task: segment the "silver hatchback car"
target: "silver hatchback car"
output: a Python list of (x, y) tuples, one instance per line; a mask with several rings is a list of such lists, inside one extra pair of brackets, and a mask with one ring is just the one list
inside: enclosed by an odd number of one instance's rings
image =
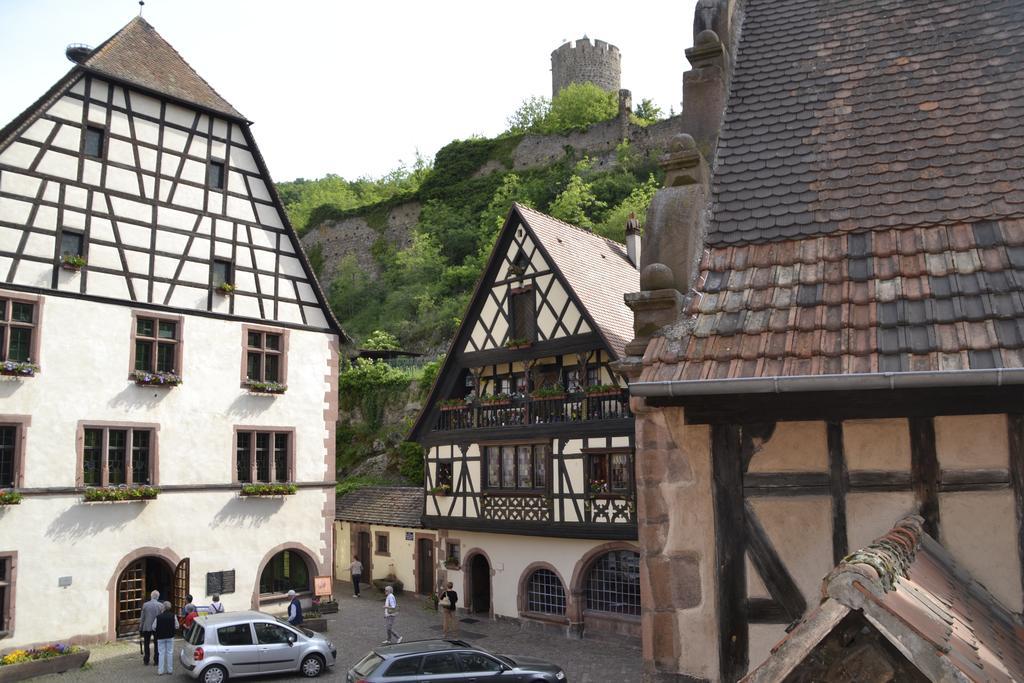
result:
[(293, 626), (271, 615), (256, 611), (246, 611), (206, 615), (196, 618), (186, 636), (179, 657), (181, 663), (193, 679), (200, 679), (205, 683), (222, 683), (229, 678), (272, 673), (298, 672), (307, 677), (318, 677), (326, 668), (334, 666), (337, 654), (336, 646), (324, 637), (309, 630)]

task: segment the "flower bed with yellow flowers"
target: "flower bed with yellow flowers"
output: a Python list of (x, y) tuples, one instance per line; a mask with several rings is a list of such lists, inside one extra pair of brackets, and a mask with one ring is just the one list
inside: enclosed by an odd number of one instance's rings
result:
[(16, 649), (0, 657), (0, 683), (11, 683), (51, 673), (57, 673), (80, 667), (89, 659), (89, 651), (83, 648), (59, 643), (30, 648)]

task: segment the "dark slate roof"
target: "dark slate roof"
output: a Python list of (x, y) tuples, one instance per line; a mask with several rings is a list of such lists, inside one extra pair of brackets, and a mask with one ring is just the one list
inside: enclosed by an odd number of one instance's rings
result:
[(794, 627), (766, 661), (743, 680), (753, 683), (781, 682), (803, 661), (847, 613), (860, 610), (870, 623), (931, 680), (1024, 681), (1024, 622), (1001, 604), (936, 541), (923, 532), (921, 517), (911, 516), (899, 522), (888, 534), (844, 559), (824, 580), (822, 604)]
[(731, 379), (1024, 368), (1024, 86), (1024, 3), (1002, 0), (970, 2), (908, 0), (749, 0), (713, 183), (714, 195), (708, 242), (683, 320), (665, 339), (655, 339), (647, 348), (643, 381)]
[(612, 351), (620, 358), (624, 356), (624, 347), (633, 337), (633, 314), (624, 302), (624, 294), (639, 290), (639, 272), (630, 262), (624, 245), (517, 203), (516, 208), (524, 220), (537, 236), (542, 246), (565, 277), (566, 283), (575, 293)]
[(358, 489), (338, 498), (336, 502), (336, 520), (402, 527), (422, 527), (421, 518), (424, 508), (424, 490), (420, 487), (393, 487), (375, 486)]
[(707, 238), (714, 246), (843, 231), (960, 222), (1024, 215), (1024, 94), (1019, 81), (1024, 68), (1024, 4), (1016, 0), (843, 0), (748, 0), (713, 181), (714, 219)]
[(137, 17), (92, 52), (81, 65), (88, 70), (148, 89), (238, 119), (245, 120), (243, 116), (190, 67), (177, 51), (160, 36), (152, 26), (141, 17)]

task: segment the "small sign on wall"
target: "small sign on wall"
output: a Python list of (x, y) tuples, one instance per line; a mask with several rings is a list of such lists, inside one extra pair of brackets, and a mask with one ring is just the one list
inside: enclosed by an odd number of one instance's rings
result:
[(58, 586), (64, 588), (68, 587), (72, 585), (72, 576), (63, 576), (58, 578)]
[(414, 532), (408, 531), (406, 532), (405, 533), (405, 540), (408, 541), (413, 541), (414, 539)]
[(318, 576), (314, 578), (314, 592), (317, 597), (330, 597), (332, 594), (332, 576)]

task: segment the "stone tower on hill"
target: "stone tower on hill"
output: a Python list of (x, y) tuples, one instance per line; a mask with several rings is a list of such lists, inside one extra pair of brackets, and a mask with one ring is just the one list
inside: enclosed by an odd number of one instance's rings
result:
[(552, 52), (551, 56), (552, 66), (552, 93), (553, 97), (570, 84), (590, 82), (607, 91), (618, 91), (620, 87), (621, 56), (618, 48), (606, 42), (585, 37), (575, 41), (568, 41)]

